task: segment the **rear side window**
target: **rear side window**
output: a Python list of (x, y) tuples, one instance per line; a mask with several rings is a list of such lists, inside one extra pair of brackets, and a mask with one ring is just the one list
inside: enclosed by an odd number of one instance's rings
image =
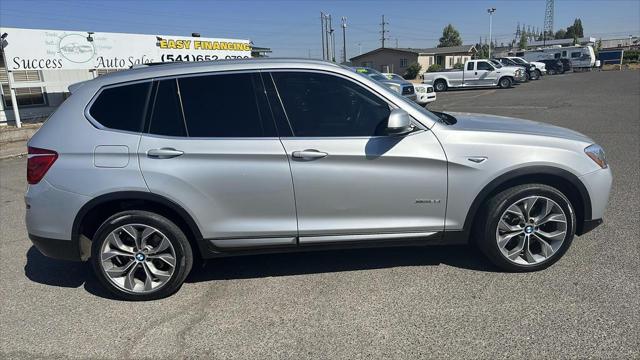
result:
[(147, 103), (149, 95), (151, 83), (150, 82), (141, 83), (111, 87), (103, 90), (98, 96), (91, 107), (89, 112), (92, 118), (105, 127), (112, 129), (137, 132), (141, 131)]
[(262, 88), (259, 78), (253, 74), (225, 74), (178, 78), (180, 97), (182, 104), (189, 137), (277, 137), (275, 126), (272, 119), (265, 109), (264, 92), (255, 91)]
[(175, 79), (165, 80), (159, 82), (156, 91), (153, 111), (150, 122), (149, 133), (159, 135), (183, 137), (187, 135), (185, 124), (179, 102), (177, 83)]

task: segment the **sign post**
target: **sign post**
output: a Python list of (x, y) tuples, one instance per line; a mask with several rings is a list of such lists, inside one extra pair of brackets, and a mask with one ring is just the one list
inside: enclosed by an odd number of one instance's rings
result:
[(16, 96), (15, 91), (13, 84), (14, 83), (13, 74), (11, 71), (9, 71), (7, 63), (8, 63), (4, 50), (5, 46), (8, 42), (4, 39), (8, 36), (5, 32), (0, 40), (0, 48), (2, 52), (3, 62), (4, 60), (8, 84), (11, 100), (12, 107), (14, 115), (16, 128), (21, 128), (21, 121), (19, 113), (19, 109)]

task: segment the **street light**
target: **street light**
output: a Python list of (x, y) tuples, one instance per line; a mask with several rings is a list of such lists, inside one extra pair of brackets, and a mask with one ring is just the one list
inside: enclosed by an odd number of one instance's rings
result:
[(490, 8), (486, 10), (489, 14), (490, 18), (489, 40), (489, 48), (488, 57), (491, 58), (491, 54), (492, 36), (492, 16), (493, 14), (496, 10), (496, 8)]

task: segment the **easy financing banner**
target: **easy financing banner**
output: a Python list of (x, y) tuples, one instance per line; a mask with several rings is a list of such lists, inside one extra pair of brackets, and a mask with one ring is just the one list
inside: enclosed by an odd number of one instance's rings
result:
[(0, 28), (0, 34), (8, 34), (3, 43), (6, 58), (5, 62), (9, 70), (66, 70), (89, 69), (125, 69), (135, 65), (154, 62), (201, 61), (247, 58), (251, 58), (251, 45), (249, 40), (174, 36), (168, 35), (151, 35), (116, 33), (89, 33), (80, 31), (48, 30), (10, 28)]

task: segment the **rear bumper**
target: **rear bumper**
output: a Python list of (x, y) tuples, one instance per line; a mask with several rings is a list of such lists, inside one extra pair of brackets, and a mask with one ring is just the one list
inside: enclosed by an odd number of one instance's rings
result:
[(591, 231), (603, 223), (603, 219), (595, 219), (593, 220), (587, 220), (583, 221), (582, 226), (578, 228), (578, 230), (575, 235), (583, 235)]
[(41, 237), (31, 234), (29, 234), (29, 238), (37, 249), (45, 256), (61, 260), (82, 261), (79, 247), (77, 243), (73, 241), (47, 238)]

